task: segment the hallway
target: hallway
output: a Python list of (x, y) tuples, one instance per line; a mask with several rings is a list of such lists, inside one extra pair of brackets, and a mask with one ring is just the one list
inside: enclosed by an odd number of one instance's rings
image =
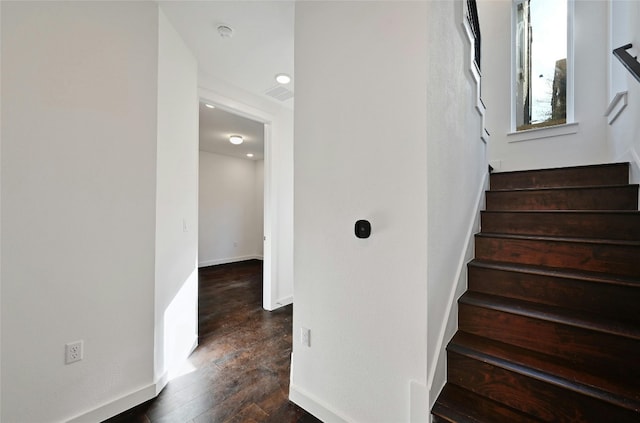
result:
[(138, 422), (196, 423), (215, 422), (278, 422), (315, 423), (316, 419), (288, 401), (289, 376), (292, 335), (292, 305), (269, 313), (262, 309), (262, 261), (253, 260), (237, 263), (199, 268), (199, 345), (188, 361), (194, 368), (191, 372), (172, 380), (158, 397), (107, 421), (109, 423)]

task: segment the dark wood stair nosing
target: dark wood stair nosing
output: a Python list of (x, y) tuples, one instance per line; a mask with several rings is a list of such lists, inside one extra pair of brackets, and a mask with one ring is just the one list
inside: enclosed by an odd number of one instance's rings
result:
[(508, 272), (530, 274), (540, 276), (569, 279), (593, 283), (600, 283), (634, 288), (635, 287), (640, 288), (640, 279), (636, 278), (591, 271), (577, 271), (577, 270), (516, 263), (478, 259), (475, 258), (468, 263), (468, 266)]
[(458, 300), (458, 304), (465, 304), (519, 316), (541, 320), (606, 334), (640, 341), (640, 328), (626, 322), (603, 317), (598, 315), (597, 319), (591, 318), (593, 315), (581, 311), (527, 301), (471, 291), (466, 291)]
[(550, 242), (569, 243), (578, 243), (600, 245), (610, 245), (629, 246), (633, 247), (640, 246), (640, 241), (620, 239), (603, 239), (593, 238), (549, 236), (537, 235), (511, 234), (507, 233), (485, 232), (480, 232), (475, 234), (475, 237), (480, 238), (495, 238), (504, 239), (525, 240)]
[(557, 167), (537, 169), (519, 170), (508, 171), (502, 172), (493, 172), (493, 174), (504, 175), (526, 174), (537, 173), (560, 171), (583, 170), (591, 169), (595, 168), (618, 167), (624, 167), (629, 168), (629, 162), (616, 162), (614, 163), (603, 163), (597, 164), (579, 165), (563, 167)]
[(629, 398), (614, 394), (608, 391), (573, 380), (564, 378), (556, 375), (502, 358), (496, 357), (461, 345), (449, 343), (447, 350), (496, 367), (533, 379), (592, 398), (634, 411), (640, 410), (640, 403)]
[(588, 185), (582, 186), (578, 185), (574, 186), (563, 186), (541, 187), (512, 188), (504, 189), (490, 189), (485, 191), (486, 194), (497, 193), (505, 193), (512, 192), (525, 193), (535, 191), (543, 191), (547, 192), (558, 191), (583, 190), (592, 190), (615, 189), (625, 188), (630, 189), (636, 189), (640, 188), (640, 184), (614, 184), (610, 185)]

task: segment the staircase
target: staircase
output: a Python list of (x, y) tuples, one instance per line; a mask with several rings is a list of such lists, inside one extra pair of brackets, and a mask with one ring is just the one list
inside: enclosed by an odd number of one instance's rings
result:
[(491, 174), (491, 191), (486, 192), (486, 208), (481, 217), (482, 232), (476, 235), (476, 257), (468, 266), (468, 290), (459, 300), (459, 329), (447, 346), (448, 380), (432, 410), (435, 422), (480, 423), (555, 422), (640, 422), (640, 213), (638, 209), (638, 185), (628, 185), (629, 166), (618, 164)]

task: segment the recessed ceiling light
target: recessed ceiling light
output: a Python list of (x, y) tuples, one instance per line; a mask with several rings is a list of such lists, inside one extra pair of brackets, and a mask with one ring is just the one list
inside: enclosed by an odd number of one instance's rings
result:
[(277, 74), (275, 78), (278, 83), (283, 85), (286, 84), (290, 83), (291, 79), (291, 78), (289, 75), (285, 74)]
[(239, 145), (243, 143), (243, 137), (238, 135), (233, 135), (229, 137), (229, 141), (233, 144), (235, 145)]
[(254, 154), (250, 153), (247, 153), (246, 156), (250, 158), (254, 157)]
[(214, 109), (215, 107), (216, 106), (206, 103), (205, 105), (207, 108)]

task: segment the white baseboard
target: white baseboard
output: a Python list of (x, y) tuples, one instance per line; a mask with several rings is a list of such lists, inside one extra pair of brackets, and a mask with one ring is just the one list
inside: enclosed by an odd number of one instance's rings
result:
[(276, 301), (276, 308), (280, 308), (281, 307), (286, 306), (293, 303), (293, 295), (286, 297), (280, 299)]
[(158, 388), (158, 383), (154, 383), (101, 406), (93, 410), (84, 413), (69, 420), (68, 423), (93, 423), (103, 421), (149, 400), (157, 396)]
[[(84, 413), (69, 420), (68, 423), (91, 423), (103, 421), (119, 414), (158, 396), (165, 387), (169, 381), (169, 372), (165, 372), (156, 382), (129, 394), (101, 406), (93, 410)], [(198, 345), (198, 339), (196, 335), (188, 351), (185, 360), (195, 349)]]
[(289, 400), (296, 404), (325, 423), (351, 423), (354, 421), (342, 415), (337, 411), (313, 395), (296, 386), (295, 384), (291, 383), (290, 384)]
[(216, 259), (207, 260), (199, 261), (198, 266), (199, 268), (204, 267), (232, 263), (249, 260), (253, 260), (255, 259), (259, 260), (263, 260), (263, 255), (247, 255), (245, 256), (240, 256), (228, 258)]

